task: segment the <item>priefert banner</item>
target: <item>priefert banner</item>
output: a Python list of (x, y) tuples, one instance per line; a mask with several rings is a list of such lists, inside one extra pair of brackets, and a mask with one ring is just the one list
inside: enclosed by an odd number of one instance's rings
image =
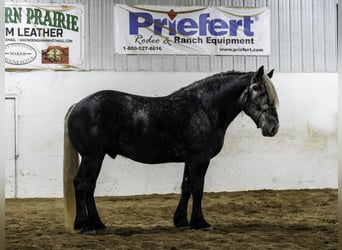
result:
[(270, 55), (270, 14), (268, 8), (236, 8), (214, 7), (202, 7), (198, 6), (194, 7), (148, 6), (140, 6), (114, 5), (114, 49), (116, 54), (173, 54), (222, 55)]

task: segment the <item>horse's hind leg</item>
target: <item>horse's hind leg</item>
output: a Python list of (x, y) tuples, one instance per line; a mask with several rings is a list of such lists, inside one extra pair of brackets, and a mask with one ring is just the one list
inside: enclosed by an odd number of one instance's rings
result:
[(187, 163), (186, 162), (184, 169), (183, 179), (182, 184), (182, 190), (180, 200), (178, 206), (174, 215), (174, 223), (175, 227), (189, 227), (189, 222), (187, 218), (187, 212), (188, 202), (191, 195), (190, 178), (189, 171), (189, 167)]
[[(95, 189), (96, 185), (96, 182), (97, 178), (92, 181), (89, 191), (87, 195), (87, 199), (86, 201), (87, 205), (88, 217), (89, 223), (94, 226), (95, 231), (97, 234), (100, 233), (106, 229), (105, 225), (103, 223), (100, 218), (97, 210), (95, 201), (94, 196)], [(95, 175), (98, 176), (99, 172), (98, 170), (98, 173)], [(101, 168), (97, 169), (100, 170), (100, 169)]]
[(76, 216), (74, 225), (74, 229), (86, 234), (89, 233), (95, 233), (95, 229), (103, 229), (104, 226), (99, 217), (97, 211), (94, 199), (94, 195), (95, 185), (102, 163), (105, 154), (95, 154), (93, 155), (82, 155), (82, 158), (79, 170), (74, 180), (75, 191), (76, 195)]

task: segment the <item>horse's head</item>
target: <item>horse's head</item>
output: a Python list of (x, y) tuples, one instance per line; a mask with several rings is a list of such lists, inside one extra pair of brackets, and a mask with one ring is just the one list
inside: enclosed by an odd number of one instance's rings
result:
[(241, 102), (243, 111), (249, 116), (250, 116), (255, 123), (257, 127), (261, 128), (263, 136), (274, 136), (278, 131), (279, 126), (279, 122), (277, 113), (278, 99), (276, 91), (270, 79), (273, 74), (273, 70), (266, 74), (264, 74), (264, 69), (262, 65), (253, 75), (250, 83), (246, 90), (243, 93)]

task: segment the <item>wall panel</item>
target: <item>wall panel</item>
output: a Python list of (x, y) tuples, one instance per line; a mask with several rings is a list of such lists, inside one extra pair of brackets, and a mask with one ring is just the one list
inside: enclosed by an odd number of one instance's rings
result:
[(312, 0), (303, 0), (301, 1), (302, 5), (301, 9), (302, 19), (301, 25), (302, 29), (302, 50), (303, 68), (303, 72), (310, 72), (314, 71), (314, 60), (313, 39), (313, 26), (314, 28), (313, 19), (313, 11)]
[(297, 72), (302, 70), (302, 52), (301, 54), (302, 46), (302, 38), (301, 33), (302, 35), (301, 24), (301, 5), (300, 1), (296, 0), (290, 0), (289, 10), (289, 15), (290, 21), (289, 19), (290, 31), (290, 45), (291, 49), (290, 60), (291, 71), (297, 71)]
[(271, 53), (269, 57), (269, 61), (270, 67), (274, 68), (276, 71), (280, 71), (280, 65), (279, 60), (280, 62), (279, 48), (280, 44), (279, 29), (279, 10), (278, 1), (269, 1), (268, 6), (270, 8), (271, 16), (271, 23), (270, 27), (271, 31)]
[(324, 71), (325, 67), (325, 49), (324, 38), (325, 30), (324, 23), (323, 2), (325, 0), (313, 0), (313, 23), (314, 25), (312, 35), (313, 33), (313, 46), (314, 52), (313, 50), (314, 58), (314, 70), (317, 71)]
[[(57, 3), (80, 3), (85, 5), (85, 57), (87, 69), (92, 70), (133, 71), (198, 71), (255, 70), (258, 66), (263, 65), (268, 69), (274, 69), (281, 72), (336, 72), (337, 66), (337, 31), (336, 0), (215, 0), (211, 1), (205, 0), (167, 0), (163, 1), (149, 0), (138, 1), (134, 0), (104, 0), (100, 1), (84, 0), (56, 0)], [(136, 4), (182, 6), (191, 6), (196, 5), (201, 6), (254, 7), (269, 6), (271, 13), (271, 54), (267, 56), (199, 56), (193, 55), (189, 56), (183, 55), (114, 55), (113, 4)], [(27, 0), (31, 3), (42, 2), (37, 0)], [(6, 0), (6, 2), (23, 2), (16, 0)]]
[(325, 71), (335, 71), (337, 67), (336, 68), (337, 54), (337, 13), (336, 15), (337, 11), (336, 3), (333, 1), (324, 1), (324, 7), (323, 5), (324, 11), (323, 10), (324, 16), (324, 27), (325, 33), (324, 31), (325, 57)]

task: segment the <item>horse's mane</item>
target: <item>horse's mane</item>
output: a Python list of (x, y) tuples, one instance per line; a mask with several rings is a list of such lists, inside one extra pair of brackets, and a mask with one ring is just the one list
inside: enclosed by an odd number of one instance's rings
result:
[(196, 81), (191, 84), (180, 89), (174, 92), (175, 93), (181, 91), (187, 90), (191, 90), (196, 88), (200, 88), (201, 86), (206, 87), (211, 85), (211, 87), (215, 84), (221, 85), (224, 80), (226, 82), (230, 77), (246, 75), (253, 73), (254, 72), (250, 72), (230, 71), (226, 71), (228, 72), (223, 72), (217, 73), (213, 75), (207, 77), (203, 79)]
[[(226, 71), (228, 72), (220, 72), (197, 81), (174, 92), (172, 94), (179, 92), (186, 91), (186, 90), (191, 91), (195, 89), (212, 88), (216, 86), (222, 85), (222, 81), (229, 84), (233, 84), (237, 82), (235, 81), (229, 81), (230, 78), (233, 78), (239, 76), (253, 76), (254, 72)], [(267, 75), (268, 74), (264, 74), (263, 77), (263, 82), (265, 85), (267, 93), (269, 98), (270, 104), (276, 107), (280, 106), (279, 105), (279, 101), (277, 93), (275, 88), (271, 80)]]
[(275, 88), (271, 80), (267, 75), (268, 74), (264, 74), (263, 76), (264, 82), (270, 103), (272, 105), (276, 107), (280, 106), (279, 105), (279, 101), (277, 93)]
[(228, 72), (223, 72), (217, 73), (213, 75), (209, 76), (208, 77), (198, 81), (194, 83), (194, 84), (202, 82), (207, 82), (213, 80), (220, 80), (225, 79), (225, 80), (229, 77), (239, 76), (242, 75), (246, 75), (254, 72), (249, 72), (231, 71), (226, 71)]

